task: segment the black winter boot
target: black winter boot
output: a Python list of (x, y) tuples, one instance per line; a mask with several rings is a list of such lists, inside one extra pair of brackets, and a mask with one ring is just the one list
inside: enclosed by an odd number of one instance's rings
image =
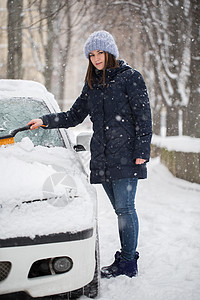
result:
[(137, 261), (139, 257), (139, 253), (137, 251), (134, 258), (135, 259), (128, 261), (121, 257), (121, 254), (118, 250), (115, 255), (115, 261), (110, 266), (106, 266), (101, 269), (101, 278), (106, 278), (115, 277), (121, 275), (125, 275), (131, 277), (133, 277), (137, 275), (138, 271), (137, 265)]

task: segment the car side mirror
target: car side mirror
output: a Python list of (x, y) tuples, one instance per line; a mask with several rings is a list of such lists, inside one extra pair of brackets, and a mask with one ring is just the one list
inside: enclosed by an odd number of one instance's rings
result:
[(79, 134), (78, 134), (76, 138), (76, 146), (75, 144), (74, 148), (76, 152), (83, 151), (90, 151), (90, 143), (92, 135), (92, 133), (88, 132), (84, 132)]

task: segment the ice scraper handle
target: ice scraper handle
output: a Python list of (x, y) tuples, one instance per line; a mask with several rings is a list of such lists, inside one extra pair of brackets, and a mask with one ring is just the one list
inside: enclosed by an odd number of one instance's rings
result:
[(12, 135), (14, 137), (18, 132), (25, 131), (30, 129), (31, 125), (27, 125), (25, 126), (14, 130), (9, 134)]

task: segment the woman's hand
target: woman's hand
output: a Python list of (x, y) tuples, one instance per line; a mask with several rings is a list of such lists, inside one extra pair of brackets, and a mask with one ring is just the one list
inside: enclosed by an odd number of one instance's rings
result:
[(42, 119), (34, 119), (30, 121), (27, 125), (32, 125), (30, 128), (30, 130), (33, 130), (38, 128), (43, 125), (43, 123)]
[(137, 164), (142, 164), (146, 162), (146, 160), (145, 159), (137, 158), (135, 162)]

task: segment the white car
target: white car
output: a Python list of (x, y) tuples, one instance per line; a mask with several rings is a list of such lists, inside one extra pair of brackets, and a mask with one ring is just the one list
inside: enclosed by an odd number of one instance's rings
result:
[[(44, 297), (48, 299), (54, 299), (54, 294), (57, 298), (68, 299), (84, 295), (93, 298), (97, 296), (99, 285), (99, 266), (98, 243), (96, 191), (88, 181), (88, 176), (69, 138), (69, 130), (61, 129), (45, 130), (41, 128), (32, 131), (28, 130), (15, 134), (15, 144), (1, 145), (0, 150), (0, 295), (0, 299), (19, 299), (28, 299)], [(1, 138), (9, 134), (9, 131), (26, 125), (32, 119), (48, 113), (59, 112), (59, 108), (52, 94), (48, 93), (43, 85), (32, 81), (16, 80), (0, 80), (0, 140), (6, 143), (6, 139)]]

